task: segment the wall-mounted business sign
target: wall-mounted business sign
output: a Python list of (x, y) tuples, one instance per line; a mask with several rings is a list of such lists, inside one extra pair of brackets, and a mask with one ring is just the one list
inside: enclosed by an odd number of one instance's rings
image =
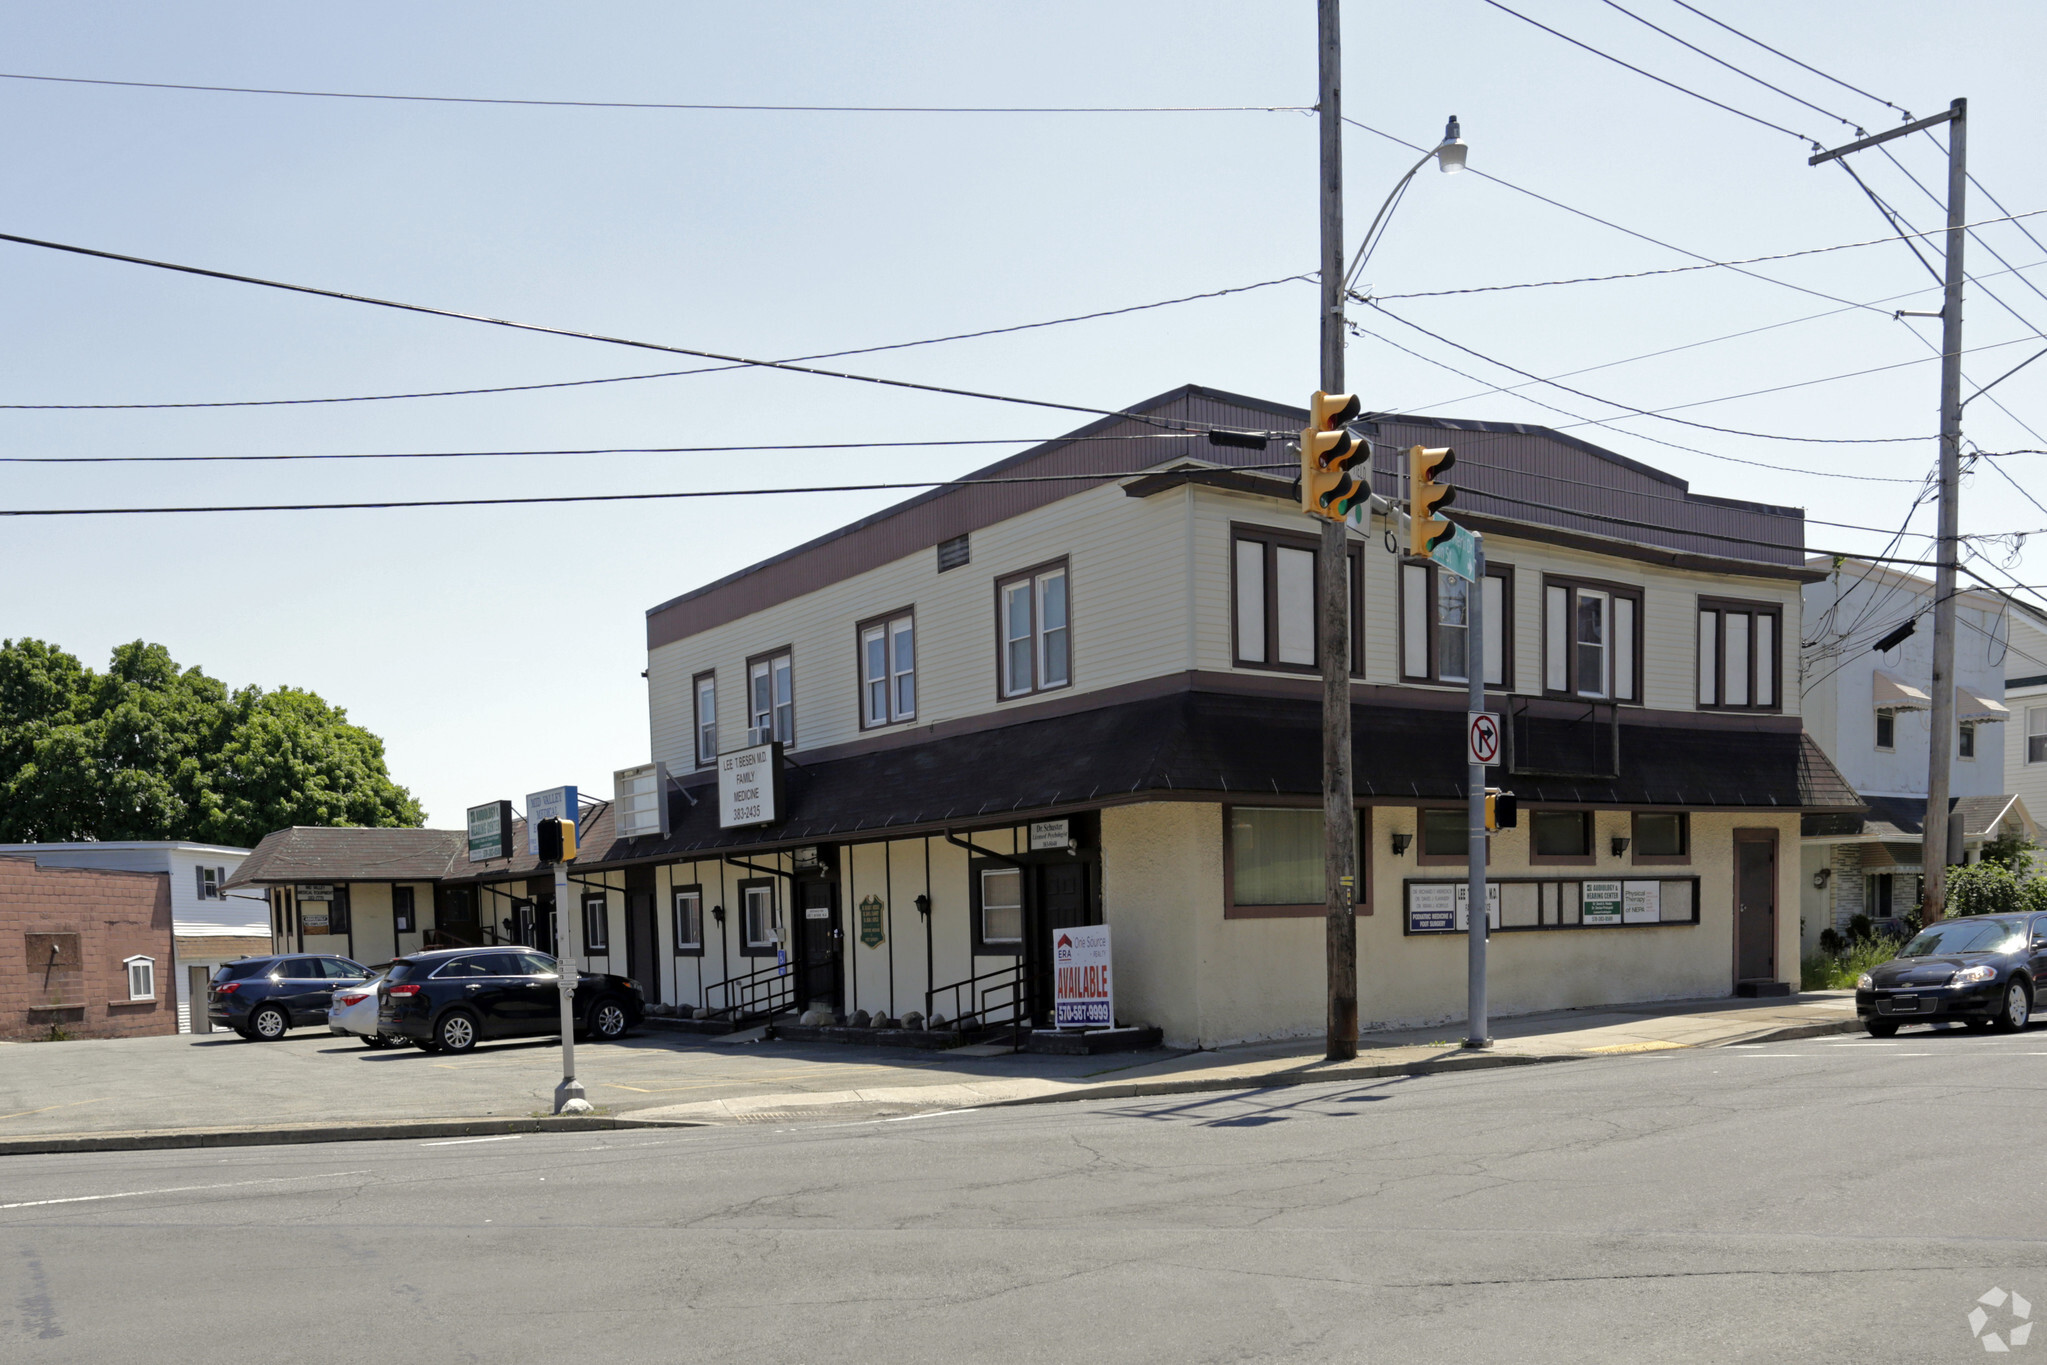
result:
[[(1469, 883), (1444, 881), (1411, 881), (1406, 884), (1408, 933), (1462, 933), (1468, 930)], [(1500, 883), (1489, 881), (1487, 885), (1488, 928), (1497, 930), (1501, 924)]]
[[(552, 818), (561, 820), (568, 826), (575, 826), (579, 816), (578, 789), (571, 785), (528, 794), (526, 809), (526, 850), (528, 855), (537, 857), (539, 853), (539, 827), (542, 821)], [(580, 848), (580, 828), (576, 845)]]
[(1623, 922), (1623, 888), (1620, 880), (1587, 880), (1582, 883), (1581, 919), (1584, 924), (1618, 924)]
[(620, 838), (664, 837), (670, 833), (667, 796), (668, 774), (665, 764), (659, 761), (614, 772), (614, 821)]
[(294, 888), (296, 899), (301, 902), (317, 901), (322, 902), (330, 902), (334, 900), (334, 888), (332, 884), (296, 884)]
[(1112, 965), (1109, 928), (1105, 924), (1052, 930), (1055, 995), (1055, 1027), (1110, 1028), (1114, 1026)]
[(1029, 847), (1031, 851), (1063, 850), (1068, 848), (1071, 840), (1069, 820), (1064, 819), (1031, 822), (1029, 829)]
[(467, 809), (467, 855), (470, 863), (511, 857), (513, 824), (512, 804), (508, 801), (497, 801)]
[(781, 746), (777, 741), (720, 754), (718, 775), (720, 824), (723, 829), (774, 823), (782, 817), (783, 794)]

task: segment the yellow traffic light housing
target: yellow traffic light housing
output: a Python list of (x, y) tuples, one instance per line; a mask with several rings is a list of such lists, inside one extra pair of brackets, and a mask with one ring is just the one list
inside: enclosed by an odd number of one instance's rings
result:
[(1301, 438), (1301, 506), (1304, 513), (1342, 523), (1369, 495), (1369, 447), (1342, 428), (1362, 411), (1356, 395), (1316, 393), (1311, 398), (1309, 423)]
[(1485, 795), (1485, 826), (1488, 831), (1516, 828), (1518, 822), (1518, 798), (1514, 793), (1494, 788), (1487, 788)]
[(1455, 534), (1455, 527), (1440, 514), (1455, 501), (1455, 489), (1442, 480), (1455, 461), (1454, 450), (1447, 448), (1425, 448), (1418, 445), (1409, 449), (1410, 499), (1410, 554), (1427, 557), (1436, 546)]

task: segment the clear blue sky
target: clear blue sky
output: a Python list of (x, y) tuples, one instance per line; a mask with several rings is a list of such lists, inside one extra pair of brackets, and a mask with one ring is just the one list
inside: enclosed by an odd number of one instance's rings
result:
[[(0, 231), (663, 343), (776, 357), (904, 341), (1149, 302), (1313, 269), (1315, 122), (1301, 113), (965, 115), (638, 111), (303, 99), (0, 81), (8, 191)], [(466, 805), (568, 782), (608, 793), (610, 770), (645, 758), (644, 609), (887, 502), (870, 495), (683, 504), (4, 522), (5, 635), (47, 637), (100, 666), (113, 644), (142, 636), (233, 684), (310, 686), (387, 739), (393, 772), (448, 826)], [(6, 71), (128, 80), (521, 98), (808, 104), (1311, 105), (1314, 96), (1313, 3), (953, 4), (7, 5)], [(1802, 143), (1656, 85), (1474, 0), (1353, 4), (1346, 15), (1346, 112), (1421, 145), (1459, 114), (1475, 167), (1677, 246), (1725, 260), (1861, 240), (1889, 230), (1846, 174), (1807, 167)], [(0, 244), (0, 404), (137, 403), (328, 397), (594, 378), (687, 367), (657, 355), (303, 298)], [(516, 449), (801, 441), (1051, 437), (1078, 418), (753, 371), (486, 397), (189, 411), (0, 412), (0, 453), (57, 455)], [(12, 507), (519, 495), (954, 476), (1009, 449), (895, 453), (600, 456), (265, 466), (1, 466)], [(2011, 0), (1956, 5), (1707, 2), (1701, 8), (1815, 66), (1922, 115), (1970, 97), (1972, 169), (2014, 213), (2042, 208), (2047, 9)], [(871, 373), (1111, 407), (1190, 381), (1298, 402), (1315, 386), (1314, 289), (1300, 282), (1209, 303), (846, 361)], [(1863, 309), (1565, 381), (1633, 407), (1657, 408), (1910, 361), (1873, 375), (1683, 410), (1698, 422), (1816, 437), (1929, 436), (1937, 427), (1936, 325)], [(1388, 304), (1440, 335), (1548, 376), (1834, 309), (1821, 298), (1719, 272)], [(1667, 267), (1687, 259), (1467, 175), (1418, 180), (1366, 278), (1383, 295)], [(1934, 443), (1792, 446), (1632, 419), (1576, 433), (1691, 480), (1697, 491), (1799, 504), (1829, 520), (1895, 527), (1914, 489), (1734, 464), (1712, 454), (1815, 470), (1916, 479), (1932, 464)], [(1380, 318), (1366, 324), (1483, 383), (1360, 337), (1348, 363), (1367, 407), (1561, 425), (1618, 410), (1549, 389), (1485, 394), (1512, 377)], [(1830, 146), (1855, 136), (1832, 119), (1710, 64), (1603, 3), (1518, 0), (1514, 7), (1617, 56)], [(1627, 7), (1826, 110), (1879, 129), (1898, 116), (1660, 0)], [(1930, 286), (1926, 270), (1895, 243), (1760, 267), (1780, 279), (1858, 302)], [(1986, 450), (2047, 444), (2047, 360), (1972, 409), (1967, 433)], [(1355, 128), (1346, 140), (1352, 230), (1359, 230), (1413, 154)], [(2047, 528), (2047, 514), (1988, 471), (1964, 488), (1965, 531)], [(1941, 215), (1896, 165), (1865, 155), (1857, 170), (1922, 229)], [(1985, 281), (2031, 322), (2047, 325), (2046, 269)], [(1978, 291), (1968, 306), (1971, 347), (2032, 334)], [(2032, 353), (2013, 343), (1968, 358), (1978, 384)], [(1943, 157), (1916, 138), (1898, 159), (1938, 191)], [(1872, 550), (1884, 536), (1813, 526), (1814, 547)], [(2017, 266), (2044, 254), (2005, 225), (1985, 237)], [(2047, 456), (2012, 467), (2047, 502)]]

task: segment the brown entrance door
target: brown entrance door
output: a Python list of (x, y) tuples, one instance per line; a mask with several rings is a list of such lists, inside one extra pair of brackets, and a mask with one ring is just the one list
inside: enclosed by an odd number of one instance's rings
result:
[(1735, 838), (1736, 959), (1737, 981), (1768, 980), (1776, 978), (1777, 908), (1777, 851), (1774, 831), (1737, 832)]
[(839, 1011), (843, 1008), (841, 961), (842, 935), (837, 882), (825, 879), (805, 879), (794, 882), (795, 911), (794, 916), (796, 959), (801, 966), (797, 992), (799, 1008), (808, 1005)]
[(640, 986), (644, 1000), (657, 1003), (660, 999), (656, 951), (655, 896), (652, 890), (628, 892), (626, 898), (626, 927), (628, 976)]
[(1048, 1025), (1053, 1013), (1052, 957), (1049, 948), (1055, 931), (1099, 923), (1100, 918), (1092, 896), (1091, 864), (1064, 859), (1027, 868), (1025, 955), (1030, 986), (1027, 1012), (1035, 1022)]

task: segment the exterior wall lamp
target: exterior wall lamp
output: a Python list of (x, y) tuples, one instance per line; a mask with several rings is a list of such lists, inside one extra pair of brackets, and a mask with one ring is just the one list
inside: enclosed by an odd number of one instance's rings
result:
[(1813, 874), (1813, 886), (1817, 889), (1824, 890), (1831, 880), (1832, 868), (1821, 868)]
[(714, 905), (711, 909), (711, 913), (714, 921), (721, 925), (724, 923), (726, 915), (725, 908), (721, 905)]
[(1393, 854), (1397, 856), (1404, 855), (1411, 843), (1414, 836), (1410, 833), (1400, 832), (1393, 832), (1390, 837)]
[(928, 919), (932, 909), (932, 902), (928, 894), (919, 894), (914, 899), (915, 908), (920, 915)]
[(1615, 857), (1619, 857), (1625, 854), (1630, 844), (1630, 839), (1625, 836), (1614, 836), (1610, 842), (1611, 853)]

